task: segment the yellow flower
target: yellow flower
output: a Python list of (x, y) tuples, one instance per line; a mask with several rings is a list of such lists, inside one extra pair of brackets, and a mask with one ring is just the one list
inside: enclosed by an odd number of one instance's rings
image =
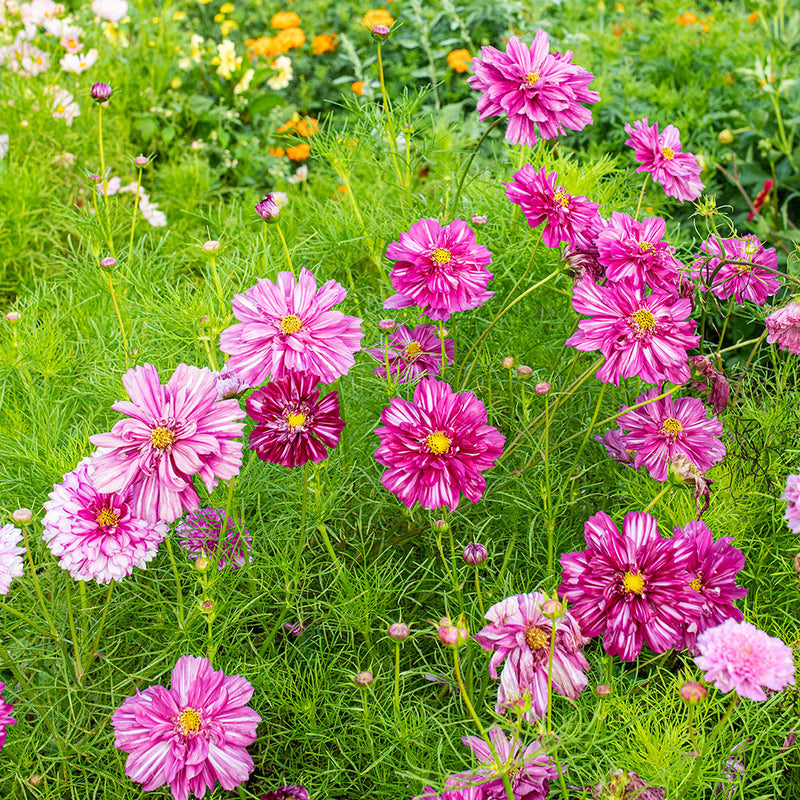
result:
[(225, 19), (225, 15), (220, 13), (218, 13), (213, 17), (213, 21), (217, 23), (221, 22)]
[(181, 11), (177, 11), (173, 13), (172, 19), (175, 21), (179, 21), (185, 19), (187, 16), (185, 12)]
[(220, 8), (220, 13), (228, 14), (234, 11), (234, 4), (229, 2), (225, 2)]
[(384, 9), (368, 10), (361, 21), (361, 24), (371, 30), (375, 25), (385, 25), (390, 28), (393, 24), (394, 20), (390, 14)]
[(221, 77), (226, 80), (230, 79), (233, 73), (238, 69), (241, 64), (242, 58), (235, 55), (235, 44), (231, 41), (226, 39), (217, 46), (219, 61), (217, 70), (217, 74)]
[(158, 25), (160, 22), (160, 17), (156, 17), (158, 16), (152, 18), (152, 23), (156, 25)]
[(180, 78), (176, 76), (171, 80), (170, 84), (171, 88), (176, 90), (179, 89), (182, 84), (182, 82)]
[(458, 49), (449, 53), (447, 57), (447, 61), (450, 68), (459, 73), (465, 72), (469, 70), (469, 66), (473, 58), (467, 49)]
[(271, 26), (278, 30), (282, 30), (287, 28), (300, 26), (300, 17), (294, 12), (278, 12), (271, 18)]
[(220, 27), (221, 33), (223, 36), (227, 36), (231, 32), (238, 29), (238, 24), (233, 20), (225, 20)]

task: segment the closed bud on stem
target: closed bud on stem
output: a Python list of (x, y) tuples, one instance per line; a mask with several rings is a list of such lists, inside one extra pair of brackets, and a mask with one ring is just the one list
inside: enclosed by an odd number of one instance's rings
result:
[(535, 385), (534, 390), (537, 395), (544, 395), (548, 394), (551, 388), (551, 384), (548, 382), (540, 382)]
[(477, 566), (483, 563), (488, 556), (488, 550), (485, 545), (478, 543), (469, 543), (465, 548), (462, 554), (463, 559), (468, 565)]
[(215, 240), (208, 240), (202, 245), (202, 249), (207, 253), (213, 253), (219, 251), (221, 246), (219, 241)]
[(512, 369), (514, 365), (514, 361), (513, 357), (506, 357), (501, 361), (503, 368)]
[(392, 332), (395, 328), (397, 324), (394, 319), (383, 319), (378, 322), (378, 328), (383, 332)]
[(107, 83), (101, 82), (96, 82), (91, 86), (90, 93), (92, 99), (100, 103), (107, 101), (112, 96), (112, 89)]
[(11, 518), (14, 523), (22, 525), (28, 525), (33, 519), (33, 512), (27, 508), (19, 508), (12, 513)]
[(530, 377), (533, 371), (531, 367), (526, 365), (521, 365), (517, 368), (517, 372), (521, 377), (526, 378)]
[(113, 257), (109, 256), (100, 260), (100, 264), (101, 268), (108, 270), (113, 269), (117, 264), (117, 260)]
[(707, 688), (700, 683), (695, 681), (688, 681), (683, 684), (680, 689), (680, 695), (684, 701), (692, 705), (696, 705), (703, 701), (707, 695)]
[(455, 625), (449, 617), (444, 617), (439, 620), (438, 633), (440, 640), (444, 645), (458, 648), (464, 645), (470, 639), (468, 627), (462, 614)]
[(355, 681), (358, 686), (365, 687), (369, 686), (373, 682), (374, 678), (372, 673), (368, 671), (362, 671), (357, 673), (355, 677)]
[(389, 626), (388, 633), (391, 638), (397, 641), (401, 641), (408, 637), (410, 633), (410, 629), (408, 625), (399, 621)]

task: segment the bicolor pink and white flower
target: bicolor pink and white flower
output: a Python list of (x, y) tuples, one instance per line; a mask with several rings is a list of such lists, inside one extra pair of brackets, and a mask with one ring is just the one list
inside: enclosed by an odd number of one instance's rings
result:
[(15, 718), (9, 716), (15, 707), (6, 701), (3, 693), (6, 687), (5, 683), (0, 682), (0, 750), (4, 747), (7, 734), (6, 730), (8, 726), (17, 722)]
[[(383, 347), (374, 347), (369, 350), (370, 355), (381, 365), (372, 371), (381, 378), (387, 378), (387, 371), (395, 383), (402, 384), (413, 382), (419, 378), (436, 376), (442, 369), (442, 340), (435, 326), (421, 324), (410, 330), (404, 325), (400, 325), (389, 335), (387, 344)], [(448, 365), (453, 363), (454, 353), (454, 341), (446, 338), (444, 342), (445, 358)]]
[(19, 543), (23, 538), (22, 532), (11, 523), (5, 523), (0, 530), (0, 595), (8, 594), (12, 580), (23, 575), (24, 569), (22, 555), (26, 553), (25, 547), (20, 547)]
[(800, 474), (788, 475), (785, 488), (780, 499), (788, 503), (784, 516), (790, 530), (797, 534), (800, 534)]
[(779, 349), (786, 350), (795, 355), (800, 355), (800, 303), (794, 300), (785, 306), (774, 311), (765, 318), (765, 323), (768, 333), (767, 342), (777, 344)]
[(221, 570), (230, 565), (234, 569), (242, 568), (247, 560), (251, 561), (252, 538), (244, 527), (226, 513), (224, 509), (209, 507), (205, 507), (186, 515), (178, 521), (175, 530), (180, 537), (180, 544), (194, 560), (204, 556)]

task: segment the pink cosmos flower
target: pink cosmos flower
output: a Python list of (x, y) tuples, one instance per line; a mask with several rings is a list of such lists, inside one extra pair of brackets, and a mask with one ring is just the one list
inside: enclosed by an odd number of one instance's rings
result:
[(330, 392), (320, 400), (317, 376), (304, 373), (291, 373), (286, 377), (272, 382), (254, 392), (246, 401), (247, 414), (257, 423), (250, 435), (249, 448), (255, 451), (261, 460), (292, 468), (310, 461), (321, 462), (328, 457), (328, 450), (336, 447), (345, 424), (341, 418), (337, 391)]
[(624, 434), (620, 428), (609, 429), (604, 435), (596, 435), (593, 438), (605, 447), (609, 456), (614, 460), (626, 466), (633, 467), (635, 452), (625, 449)]
[(792, 301), (787, 305), (774, 311), (764, 319), (768, 333), (767, 343), (776, 343), (780, 349), (787, 350), (794, 355), (800, 355), (800, 302)]
[(788, 475), (785, 489), (781, 496), (781, 500), (788, 502), (784, 517), (790, 530), (797, 534), (800, 534), (800, 474)]
[(16, 719), (10, 716), (14, 708), (12, 704), (7, 703), (3, 693), (7, 684), (0, 682), (0, 751), (3, 747), (6, 740), (6, 728), (11, 724), (16, 724)]
[[(722, 250), (719, 240), (713, 237), (706, 240), (701, 246), (704, 255), (698, 254), (698, 258), (691, 266), (691, 277), (702, 281), (703, 286), (721, 299), (734, 298), (738, 304), (743, 305), (745, 300), (750, 300), (759, 305), (763, 305), (768, 297), (777, 293), (781, 284), (775, 273), (778, 268), (776, 248), (765, 248), (755, 235), (749, 234), (744, 237), (722, 240)], [(729, 264), (729, 260), (747, 263)]]
[(248, 779), (255, 764), (245, 748), (256, 740), (256, 727), (262, 718), (247, 705), (253, 693), (252, 685), (241, 676), (227, 676), (220, 670), (215, 672), (207, 658), (181, 656), (172, 671), (172, 688), (152, 686), (127, 699), (114, 713), (111, 720), (115, 733), (115, 747), (127, 753), (126, 775), (148, 792), (168, 784), (175, 800), (187, 800), (191, 792), (201, 798), (218, 783), (229, 792)]
[(726, 536), (714, 541), (712, 531), (702, 521), (694, 521), (687, 524), (683, 530), (679, 527), (674, 530), (675, 537), (684, 537), (690, 545), (686, 568), (693, 577), (689, 586), (702, 597), (701, 613), (698, 619), (689, 622), (684, 626), (682, 648), (695, 652), (697, 635), (729, 618), (738, 622), (744, 619), (742, 612), (734, 605), (734, 601), (745, 596), (749, 590), (736, 584), (736, 577), (745, 565), (745, 557), (742, 551), (732, 546), (733, 538)]
[(26, 549), (17, 545), (23, 538), (22, 532), (11, 523), (7, 523), (0, 528), (0, 594), (9, 594), (12, 579), (23, 575), (23, 563), (22, 554), (26, 553)]
[(176, 532), (181, 535), (180, 544), (187, 550), (190, 557), (196, 560), (202, 555), (206, 556), (212, 563), (218, 559), (218, 569), (222, 569), (230, 564), (234, 570), (244, 566), (246, 560), (253, 561), (249, 554), (252, 548), (252, 539), (247, 530), (242, 528), (230, 517), (226, 517), (224, 509), (206, 507), (183, 517), (176, 526)]
[(667, 225), (661, 217), (647, 218), (639, 222), (628, 214), (613, 212), (611, 218), (597, 237), (598, 261), (606, 268), (605, 273), (609, 281), (616, 282), (623, 280), (629, 281), (633, 287), (638, 289), (645, 286), (677, 296), (678, 270), (680, 264), (673, 255), (674, 249), (664, 240)]
[(261, 800), (309, 800), (309, 793), (304, 787), (297, 785), (286, 785), (262, 795)]
[[(491, 623), (473, 637), (484, 649), (493, 653), (489, 667), (491, 677), (497, 679), (497, 667), (505, 660), (497, 701), (496, 709), (501, 715), (510, 706), (516, 705), (526, 692), (530, 694), (531, 708), (523, 715), (531, 723), (545, 716), (548, 705), (548, 674), (553, 620), (543, 615), (542, 607), (549, 599), (539, 591), (510, 597), (493, 605), (484, 616)], [(552, 687), (554, 691), (575, 700), (588, 683), (584, 673), (590, 667), (580, 649), (585, 643), (577, 623), (569, 612), (555, 620), (556, 635), (553, 656)]]
[[(652, 478), (661, 481), (666, 480), (670, 461), (677, 456), (685, 456), (700, 472), (705, 472), (724, 457), (726, 449), (718, 437), (722, 434), (722, 424), (715, 415), (708, 419), (705, 405), (697, 398), (677, 398), (671, 395), (628, 412), (619, 418), (619, 426), (626, 431), (624, 438), (625, 448), (635, 452), (634, 467), (646, 466)], [(635, 399), (637, 404), (658, 396), (659, 388), (655, 388)]]
[(191, 477), (198, 473), (209, 493), (220, 480), (229, 480), (238, 474), (242, 458), (241, 443), (235, 440), (242, 434), (244, 413), (236, 400), (218, 401), (215, 377), (208, 369), (179, 364), (166, 386), (161, 384), (156, 368), (149, 363), (127, 371), (122, 380), (131, 400), (114, 403), (112, 408), (129, 417), (114, 424), (111, 432), (92, 436), (89, 440), (100, 449), (94, 458), (95, 471), (92, 481), (97, 491), (105, 493), (120, 492), (130, 489), (133, 514), (150, 522), (161, 520), (172, 523), (186, 511), (195, 511), (199, 506), (199, 498)]
[(220, 349), (231, 356), (226, 363), (227, 369), (237, 372), (250, 386), (258, 386), (268, 378), (276, 381), (292, 372), (308, 372), (318, 375), (323, 383), (329, 384), (349, 371), (355, 362), (353, 354), (359, 350), (362, 337), (361, 320), (331, 309), (346, 298), (347, 290), (334, 280), (327, 281), (318, 290), (316, 278), (309, 270), (302, 269), (296, 282), (291, 272), (280, 272), (275, 283), (267, 279), (261, 279), (243, 294), (235, 295), (232, 302), (234, 314), (240, 322), (223, 331), (220, 338)]
[(635, 660), (645, 643), (656, 653), (664, 652), (679, 643), (683, 625), (698, 618), (701, 610), (701, 596), (689, 586), (694, 576), (687, 571), (691, 548), (684, 538), (663, 539), (659, 534), (655, 517), (648, 514), (632, 512), (625, 515), (622, 533), (607, 514), (599, 512), (585, 523), (585, 550), (561, 555), (562, 581), (557, 593), (572, 604), (571, 613), (577, 619), (581, 632), (588, 637), (602, 635), (605, 651), (627, 661)]
[(567, 129), (580, 131), (592, 122), (592, 114), (580, 104), (592, 104), (600, 100), (600, 95), (588, 88), (595, 75), (572, 63), (572, 50), (563, 54), (549, 53), (549, 39), (546, 32), (538, 30), (531, 45), (526, 45), (516, 37), (509, 39), (505, 53), (490, 46), (483, 47), (480, 56), (473, 59), (472, 66), (474, 74), (467, 80), (471, 87), (482, 93), (477, 105), (481, 121), (491, 116), (508, 116), (508, 124), (505, 138), (511, 143), (532, 146), (538, 141), (537, 134), (545, 140), (566, 133)]
[(565, 344), (582, 351), (600, 350), (606, 360), (595, 376), (600, 380), (618, 385), (621, 379), (637, 375), (647, 383), (655, 384), (665, 380), (679, 385), (691, 378), (687, 351), (697, 346), (700, 337), (694, 334), (696, 322), (688, 317), (692, 311), (691, 301), (684, 299), (676, 299), (658, 291), (646, 296), (641, 289), (636, 289), (626, 281), (600, 287), (587, 278), (575, 284), (573, 291), (573, 306), (577, 312), (591, 316), (579, 322), (578, 330)]
[(112, 580), (118, 581), (130, 575), (135, 567), (146, 568), (146, 564), (153, 559), (168, 531), (168, 526), (163, 522), (151, 522), (137, 516), (132, 509), (132, 492), (129, 487), (119, 492), (101, 493), (94, 486), (92, 482), (97, 470), (93, 458), (84, 458), (73, 471), (63, 476), (63, 483), (55, 484), (44, 506), (46, 513), (42, 521), (45, 541), (53, 555), (59, 558), (59, 566), (68, 572), (76, 580), (106, 583)]
[(447, 320), (453, 312), (476, 309), (495, 294), (486, 290), (493, 274), (485, 268), (492, 263), (492, 254), (485, 246), (477, 245), (474, 231), (463, 220), (457, 219), (443, 227), (434, 219), (420, 219), (387, 248), (386, 257), (395, 263), (389, 276), (396, 293), (385, 301), (384, 308), (393, 309), (420, 306), (431, 320)]
[(692, 153), (682, 153), (679, 131), (674, 125), (668, 125), (660, 135), (657, 122), (650, 127), (647, 117), (632, 124), (626, 122), (625, 131), (630, 137), (625, 143), (633, 148), (636, 159), (641, 165), (636, 172), (648, 172), (657, 183), (661, 184), (666, 194), (676, 198), (682, 202), (699, 198), (704, 186), (699, 177), (701, 170), (696, 157)]
[(603, 221), (598, 211), (599, 205), (590, 201), (585, 196), (573, 196), (556, 183), (558, 176), (556, 171), (548, 174), (543, 166), (537, 173), (529, 163), (513, 175), (515, 181), (505, 184), (507, 198), (520, 206), (531, 228), (545, 222), (541, 238), (546, 246), (552, 248), (558, 247), (561, 242), (567, 242), (571, 248), (589, 250), (603, 226)]
[(220, 400), (236, 397), (251, 387), (247, 382), (243, 380), (239, 374), (230, 369), (226, 365), (218, 372), (214, 373), (217, 390), (217, 399)]
[[(440, 373), (442, 362), (442, 341), (435, 326), (422, 324), (417, 326), (411, 331), (404, 325), (400, 325), (388, 337), (390, 344), (385, 347), (376, 347), (369, 350), (370, 355), (382, 365), (372, 371), (380, 377), (385, 379), (387, 375), (386, 363), (393, 380), (400, 384), (412, 382), (423, 376), (433, 376)], [(444, 339), (446, 363), (452, 365), (454, 356), (454, 343), (452, 339)]]
[(751, 624), (727, 618), (723, 623), (700, 634), (697, 640), (697, 648), (700, 654), (693, 659), (704, 674), (705, 680), (724, 693), (734, 691), (741, 697), (759, 701), (768, 699), (763, 687), (777, 692), (795, 683), (795, 668), (792, 650), (779, 638), (771, 637)]
[(436, 509), (446, 505), (452, 512), (458, 505), (461, 492), (473, 503), (477, 503), (484, 493), (486, 484), (481, 473), (492, 466), (501, 454), (505, 438), (497, 429), (487, 424), (487, 414), (483, 404), (472, 392), (455, 393), (448, 384), (424, 378), (416, 387), (413, 402), (394, 397), (380, 415), (383, 426), (374, 431), (382, 440), (375, 453), (376, 460), (388, 468), (382, 476), (383, 487), (396, 494), (409, 509), (418, 501), (423, 508)]

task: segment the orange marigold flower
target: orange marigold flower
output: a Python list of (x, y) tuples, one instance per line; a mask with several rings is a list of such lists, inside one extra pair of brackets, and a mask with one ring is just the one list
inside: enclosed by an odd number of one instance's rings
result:
[(759, 16), (757, 12), (751, 12), (747, 17), (747, 23), (749, 24), (753, 24), (757, 22)]
[(298, 121), (296, 127), (296, 131), (299, 136), (309, 138), (318, 132), (319, 128), (318, 120), (315, 118), (308, 117)]
[(261, 38), (247, 40), (246, 45), (251, 48), (251, 53), (256, 57), (274, 58), (278, 53), (277, 45), (274, 39), (270, 37), (259, 37)]
[(302, 142), (301, 144), (295, 145), (286, 149), (286, 156), (291, 160), (297, 162), (306, 160), (309, 156), (311, 151), (310, 145)]
[(450, 52), (447, 56), (447, 61), (450, 68), (459, 73), (468, 72), (472, 57), (467, 49), (458, 49)]
[(359, 95), (364, 95), (364, 81), (356, 81), (352, 83), (351, 88), (353, 92)]
[(285, 152), (284, 148), (279, 146), (277, 147), (269, 146), (269, 154), (274, 157), (279, 158), (284, 156)]
[(366, 12), (361, 22), (363, 26), (371, 30), (375, 25), (385, 25), (389, 27), (393, 25), (394, 21), (393, 17), (384, 9), (374, 9)]
[(284, 133), (294, 128), (297, 124), (299, 120), (299, 114), (295, 113), (289, 120), (278, 128), (276, 132), (279, 133)]
[(291, 49), (301, 47), (304, 43), (306, 38), (304, 32), (298, 27), (289, 27), (282, 30), (276, 35), (275, 39), (279, 52), (284, 53)]
[(331, 34), (325, 33), (317, 35), (312, 38), (312, 50), (314, 55), (320, 55), (327, 52), (333, 52), (337, 45), (337, 34)]
[(697, 23), (698, 17), (694, 13), (689, 12), (679, 15), (676, 19), (678, 26), (688, 26)]
[(300, 17), (294, 12), (278, 12), (272, 17), (271, 22), (272, 27), (278, 30), (282, 30), (293, 27), (299, 26), (300, 22)]

